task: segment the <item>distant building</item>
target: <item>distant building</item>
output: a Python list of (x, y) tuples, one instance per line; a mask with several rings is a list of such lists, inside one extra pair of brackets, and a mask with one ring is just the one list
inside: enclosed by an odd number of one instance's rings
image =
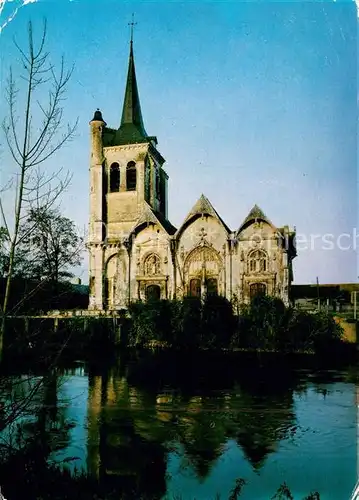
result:
[(90, 309), (118, 309), (126, 307), (131, 301), (144, 300), (151, 296), (162, 298), (180, 298), (187, 295), (200, 296), (207, 294), (219, 294), (231, 299), (235, 297), (241, 302), (248, 302), (252, 296), (262, 293), (280, 297), (288, 305), (290, 285), (293, 279), (292, 262), (296, 254), (294, 244), (295, 232), (286, 226), (277, 229), (258, 206), (254, 206), (237, 230), (231, 231), (207, 198), (201, 195), (188, 214), (181, 226), (177, 229), (170, 223), (167, 212), (168, 196), (168, 176), (163, 167), (165, 162), (157, 147), (157, 137), (147, 135), (143, 122), (136, 78), (132, 41), (131, 40), (128, 73), (121, 122), (118, 129), (109, 128), (98, 109), (90, 123), (91, 142), (90, 185), (89, 258)]
[(359, 283), (344, 283), (340, 284), (310, 284), (292, 285), (291, 290), (291, 301), (296, 305), (303, 308), (313, 309), (317, 307), (318, 303), (323, 305), (327, 304), (331, 308), (338, 309), (343, 308), (346, 310), (351, 310), (354, 304), (356, 295), (358, 306), (359, 309)]
[(81, 285), (82, 281), (81, 283), (81, 278), (77, 277), (75, 277), (71, 279), (71, 283), (75, 285)]

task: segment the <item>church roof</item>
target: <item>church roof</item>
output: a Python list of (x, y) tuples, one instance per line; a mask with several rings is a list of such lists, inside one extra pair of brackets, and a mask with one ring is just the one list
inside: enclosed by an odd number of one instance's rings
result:
[(187, 224), (193, 217), (205, 215), (209, 215), (215, 218), (220, 222), (227, 232), (231, 232), (227, 225), (219, 215), (210, 202), (207, 197), (202, 194), (188, 214), (181, 227), (185, 227)]
[(241, 225), (238, 231), (239, 232), (250, 222), (260, 220), (267, 222), (269, 225), (273, 226), (272, 222), (270, 221), (261, 209), (256, 203), (253, 208), (252, 208), (247, 216)]
[(169, 220), (168, 220), (159, 212), (155, 211), (152, 209), (151, 209), (154, 214), (159, 221), (163, 228), (166, 230), (168, 234), (173, 235), (177, 230), (177, 228), (171, 224)]
[(133, 49), (133, 43), (131, 39), (127, 79), (123, 106), (121, 122), (120, 126), (116, 133), (114, 140), (113, 145), (132, 144), (146, 142), (148, 142), (149, 139), (145, 130), (143, 122), (136, 77)]
[(147, 223), (158, 224), (169, 234), (172, 235), (176, 232), (176, 229), (161, 213), (154, 210), (145, 202), (145, 207), (133, 227), (132, 231), (134, 231), (140, 226)]

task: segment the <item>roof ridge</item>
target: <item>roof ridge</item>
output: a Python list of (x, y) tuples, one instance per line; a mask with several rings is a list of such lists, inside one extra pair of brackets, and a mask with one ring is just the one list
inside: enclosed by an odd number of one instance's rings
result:
[(139, 216), (131, 230), (131, 232), (135, 230), (138, 226), (146, 222), (155, 224), (159, 224), (166, 233), (173, 234), (177, 229), (171, 224), (169, 220), (160, 213), (155, 210), (149, 205), (147, 201), (144, 201), (143, 208)]
[(198, 214), (198, 215), (206, 213), (214, 217), (219, 220), (219, 221), (223, 226), (227, 232), (232, 232), (227, 225), (218, 213), (208, 198), (202, 193), (191, 209), (188, 213), (181, 226), (185, 224), (193, 217)]

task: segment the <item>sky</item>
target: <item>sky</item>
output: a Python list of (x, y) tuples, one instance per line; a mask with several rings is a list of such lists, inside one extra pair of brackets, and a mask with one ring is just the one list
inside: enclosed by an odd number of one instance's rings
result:
[[(89, 202), (89, 123), (96, 108), (100, 108), (109, 127), (118, 127), (120, 123), (129, 52), (129, 24), (133, 12), (135, 16), (134, 49), (138, 85), (145, 128), (148, 134), (157, 136), (159, 150), (166, 160), (165, 168), (169, 176), (169, 219), (177, 228), (201, 194), (205, 194), (231, 229), (238, 229), (253, 205), (258, 204), (277, 228), (286, 225), (296, 228), (298, 255), (294, 262), (294, 283), (331, 283), (358, 282), (357, 250), (359, 240), (357, 196), (357, 41), (358, 19), (354, 1), (309, 2), (231, 1), (204, 2), (150, 1), (132, 2), (76, 0), (0, 1), (0, 83), (0, 115), (6, 116), (7, 110), (4, 94), (10, 64), (21, 88), (19, 60), (13, 37), (21, 47), (26, 47), (28, 20), (33, 20), (35, 33), (41, 33), (43, 17), (47, 19), (48, 29), (47, 46), (52, 61), (57, 65), (63, 53), (69, 66), (75, 64), (65, 103), (65, 118), (70, 121), (79, 120), (76, 138), (51, 159), (47, 168), (63, 167), (73, 174), (72, 184), (61, 199), (62, 211), (82, 229), (88, 224)], [(0, 181), (3, 185), (14, 167), (3, 146), (0, 168)], [(87, 282), (87, 259), (77, 274)], [(11, 196), (3, 195), (6, 208), (11, 209)]]

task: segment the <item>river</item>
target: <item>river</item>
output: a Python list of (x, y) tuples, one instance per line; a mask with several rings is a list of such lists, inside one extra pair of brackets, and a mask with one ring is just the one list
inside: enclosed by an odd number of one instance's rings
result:
[(284, 481), (288, 485), (295, 499), (302, 499), (312, 491), (319, 491), (321, 500), (345, 500), (349, 498), (357, 479), (357, 377), (354, 368), (319, 368), (313, 362), (242, 355), (185, 354), (181, 355), (164, 353), (153, 355), (147, 353), (121, 357), (114, 366), (99, 367), (79, 363), (58, 371), (47, 389), (48, 431), (57, 442), (57, 451), (50, 457), (57, 461), (70, 457), (74, 458), (67, 466), (86, 470), (106, 482), (126, 481), (143, 495), (157, 499), (210, 500), (217, 496), (227, 500), (238, 478), (246, 481), (240, 499), (270, 500)]

